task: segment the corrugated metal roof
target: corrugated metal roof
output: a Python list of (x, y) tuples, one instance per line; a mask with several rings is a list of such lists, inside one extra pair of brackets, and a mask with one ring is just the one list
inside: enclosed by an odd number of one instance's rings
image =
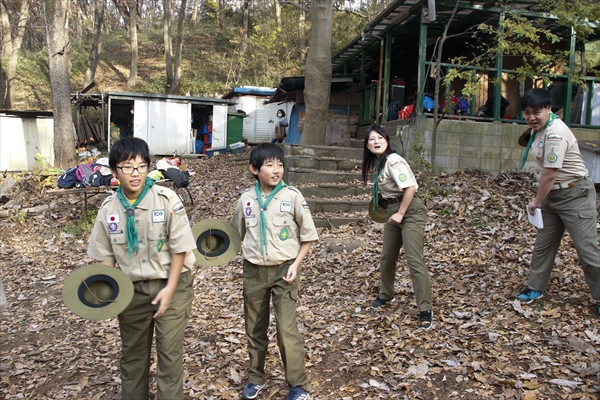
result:
[[(332, 61), (333, 72), (342, 67), (346, 62), (360, 57), (364, 50), (377, 42), (391, 30), (395, 38), (401, 37), (401, 43), (394, 46), (393, 53), (395, 57), (414, 52), (415, 47), (418, 46), (421, 20), (428, 3), (427, 0), (396, 0), (367, 25), (363, 31), (333, 56)], [(462, 1), (449, 29), (449, 34), (465, 31), (482, 23), (495, 24), (502, 11), (515, 12), (532, 19), (545, 17), (549, 22), (535, 21), (543, 27), (550, 29), (555, 33), (567, 40), (570, 28), (556, 24), (552, 16), (536, 12), (537, 1), (532, 0), (474, 1)], [(427, 22), (429, 38), (441, 37), (444, 29), (451, 17), (456, 1), (444, 0), (435, 0), (436, 13), (434, 22)], [(600, 37), (600, 32), (596, 31), (595, 37)], [(499, 3), (504, 3), (505, 8), (499, 7)]]

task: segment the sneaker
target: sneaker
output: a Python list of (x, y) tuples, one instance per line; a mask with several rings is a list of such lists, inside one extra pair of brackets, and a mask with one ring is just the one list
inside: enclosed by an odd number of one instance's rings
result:
[(304, 390), (301, 387), (297, 386), (295, 387), (290, 387), (290, 390), (286, 400), (305, 400), (309, 399), (309, 393)]
[(518, 300), (526, 304), (527, 304), (531, 303), (537, 299), (543, 297), (543, 293), (541, 291), (537, 291), (529, 288), (525, 288), (517, 297)]
[(433, 316), (433, 312), (434, 311), (431, 310), (427, 311), (421, 311), (419, 314), (419, 321), (416, 327), (427, 330), (431, 328), (433, 325), (432, 320)]
[(370, 307), (373, 309), (376, 309), (381, 307), (390, 302), (396, 301), (395, 300), (395, 298), (394, 298), (387, 300), (382, 299), (379, 297), (377, 297), (373, 302)]
[(255, 399), (258, 395), (259, 392), (266, 387), (266, 383), (261, 384), (263, 385), (248, 383), (244, 388), (241, 394), (241, 398), (244, 399)]

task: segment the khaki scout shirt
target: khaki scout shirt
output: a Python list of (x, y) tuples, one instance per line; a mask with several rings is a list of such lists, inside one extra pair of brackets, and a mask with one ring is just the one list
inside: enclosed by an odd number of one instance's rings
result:
[(135, 206), (134, 216), (139, 240), (139, 250), (137, 254), (133, 251), (131, 255), (127, 257), (128, 251), (126, 228), (127, 217), (123, 206), (115, 193), (106, 199), (98, 213), (88, 246), (88, 256), (100, 261), (116, 262), (124, 273), (134, 281), (161, 279), (167, 279), (171, 264), (172, 254), (186, 252), (182, 272), (191, 270), (195, 262), (195, 257), (192, 250), (197, 248), (184, 207), (179, 198), (172, 190), (155, 184), (148, 191), (139, 204)]
[[(240, 233), (243, 240), (242, 249), (244, 259), (256, 265), (269, 266), (279, 265), (286, 261), (296, 259), (302, 242), (318, 240), (318, 235), (307, 203), (298, 189), (294, 187), (286, 186), (279, 191), (270, 201), (265, 212), (266, 229), (267, 233), (265, 254), (260, 253), (260, 214), (261, 210), (259, 206), (255, 188), (249, 188), (242, 194), (236, 206), (232, 220), (232, 224)], [(266, 201), (267, 196), (262, 192), (262, 202)]]
[(402, 195), (405, 188), (414, 186), (416, 191), (418, 188), (418, 184), (412, 171), (406, 160), (396, 153), (392, 153), (387, 158), (386, 162), (379, 175), (379, 181), (378, 185), (379, 191), (384, 199), (389, 199), (398, 197)]
[(544, 129), (537, 132), (533, 143), (530, 150), (535, 160), (535, 171), (539, 178), (544, 168), (558, 168), (555, 183), (560, 183), (584, 177), (588, 175), (588, 171), (580, 152), (577, 140), (567, 125), (561, 120), (557, 118)]

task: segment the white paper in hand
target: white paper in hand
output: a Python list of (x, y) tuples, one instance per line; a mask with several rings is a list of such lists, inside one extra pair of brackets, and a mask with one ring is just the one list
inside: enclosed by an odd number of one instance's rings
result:
[(542, 229), (543, 227), (543, 220), (541, 210), (540, 208), (536, 208), (534, 214), (535, 215), (531, 215), (527, 209), (526, 207), (526, 214), (527, 212), (529, 222), (534, 225), (537, 229)]

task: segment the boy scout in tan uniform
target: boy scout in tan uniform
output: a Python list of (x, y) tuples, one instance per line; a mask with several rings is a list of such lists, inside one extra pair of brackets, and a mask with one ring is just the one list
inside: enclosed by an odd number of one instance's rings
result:
[[(286, 382), (291, 386), (288, 399), (307, 399), (311, 388), (305, 367), (305, 356), (303, 338), (296, 324), (296, 305), (300, 276), (300, 263), (309, 250), (301, 250), (306, 243), (310, 244), (319, 238), (307, 203), (298, 189), (285, 185), (282, 180), (266, 194), (261, 176), (267, 167), (261, 165), (274, 158), (281, 160), (281, 167), (273, 173), (283, 175), (283, 153), (276, 144), (263, 143), (253, 150), (263, 155), (258, 162), (256, 186), (245, 191), (237, 203), (231, 223), (238, 229), (243, 240), (242, 249), (244, 259), (243, 287), (245, 322), (250, 364), (248, 375), (248, 384), (242, 393), (243, 399), (253, 399), (265, 385), (265, 361), (268, 345), (267, 333), (270, 316), (269, 302), (272, 297), (277, 331), (277, 342), (285, 369)], [(295, 262), (298, 273), (292, 281), (288, 279), (289, 270)]]
[(528, 205), (528, 210), (532, 215), (537, 207), (541, 209), (543, 221), (543, 229), (538, 229), (530, 266), (529, 284), (518, 297), (519, 300), (529, 303), (542, 296), (542, 292), (547, 289), (555, 258), (565, 229), (569, 232), (593, 298), (600, 301), (600, 253), (596, 223), (596, 194), (594, 184), (588, 176), (588, 171), (580, 153), (577, 140), (568, 126), (551, 111), (551, 98), (548, 92), (542, 89), (533, 89), (525, 94), (522, 103), (525, 118), (532, 130), (530, 135), (523, 135), (518, 142), (522, 145), (527, 144), (524, 161), (529, 151), (535, 161), (535, 171), (539, 178), (539, 186), (535, 197)]
[[(128, 307), (118, 316), (122, 343), (121, 366), (123, 399), (147, 399), (149, 394), (150, 351), (154, 332), (156, 336), (157, 366), (157, 398), (165, 400), (183, 399), (183, 338), (193, 299), (193, 277), (191, 271), (195, 262), (193, 251), (196, 246), (185, 210), (177, 195), (170, 189), (155, 185), (151, 179), (146, 177), (150, 160), (145, 149), (138, 155), (141, 138), (126, 138), (114, 144), (111, 153), (121, 150), (115, 161), (126, 166), (113, 165), (114, 157), (109, 157), (113, 173), (117, 173), (122, 187), (127, 187), (127, 179), (135, 179), (137, 184), (145, 182), (143, 193), (138, 199), (126, 198), (131, 203), (126, 209), (121, 201), (119, 191), (104, 201), (98, 213), (88, 246), (88, 255), (106, 265), (118, 265), (122, 271), (130, 277), (134, 285), (134, 297)], [(137, 232), (137, 249), (132, 250), (128, 227)], [(132, 168), (128, 162), (133, 161), (138, 167)], [(129, 174), (124, 174), (128, 167), (134, 170)], [(134, 154), (127, 153), (133, 148)], [(122, 141), (126, 146), (124, 152)]]

